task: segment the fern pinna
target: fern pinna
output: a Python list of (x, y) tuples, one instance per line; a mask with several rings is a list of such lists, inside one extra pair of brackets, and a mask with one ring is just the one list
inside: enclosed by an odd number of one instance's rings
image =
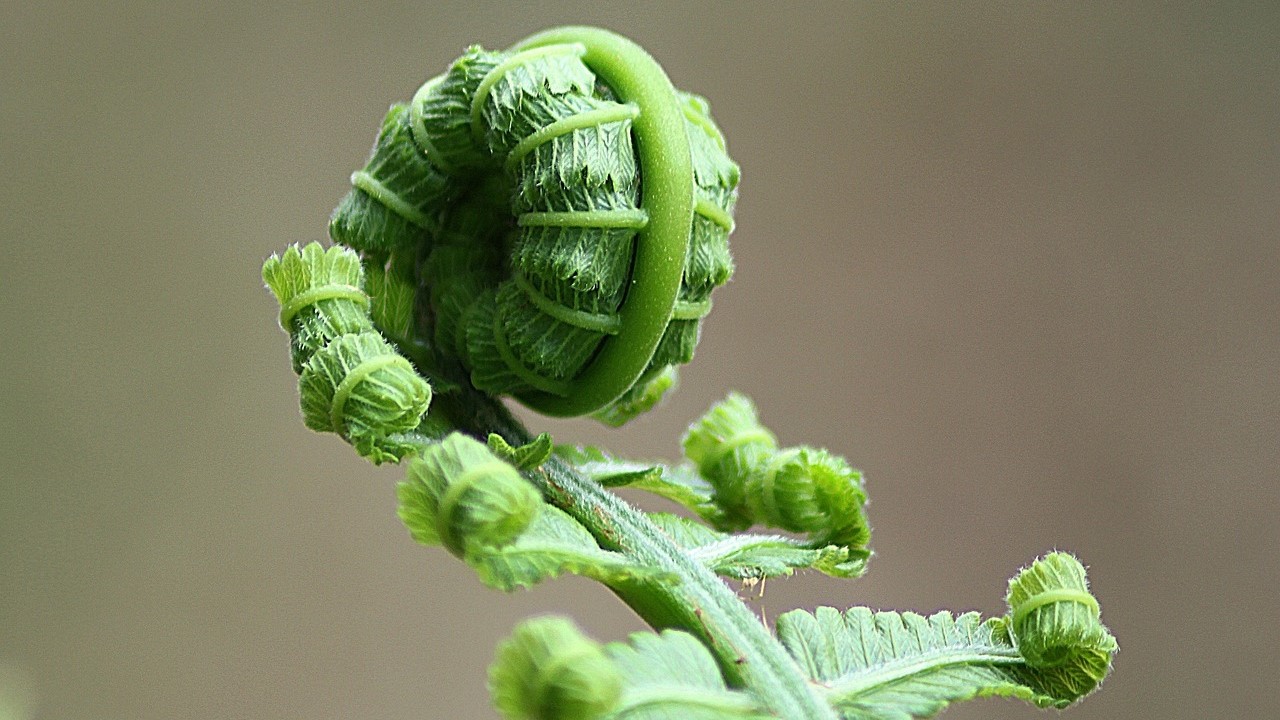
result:
[[(1104, 625), (1081, 564), (1069, 554), (1052, 552), (1011, 580), (1004, 617), (821, 608), (782, 614), (773, 633), (721, 579), (757, 580), (809, 569), (848, 579), (864, 573), (870, 553), (864, 477), (842, 458), (818, 447), (781, 445), (747, 398), (733, 393), (688, 428), (682, 463), (627, 461), (596, 448), (560, 445), (526, 430), (497, 398), (507, 394), (545, 415), (588, 415), (617, 426), (654, 406), (675, 383), (677, 366), (690, 361), (713, 293), (733, 272), (727, 244), (740, 174), (703, 99), (675, 89), (655, 61), (634, 43), (603, 29), (568, 27), (537, 34), (506, 52), (473, 48), (386, 115), (371, 155), (330, 220), (333, 247), (294, 247), (266, 261), (262, 276), (280, 303), (307, 427), (338, 434), (373, 463), (406, 461), (407, 478), (399, 487), (400, 516), (416, 542), (446, 547), (498, 590), (526, 587), (567, 572), (602, 582), (659, 631), (601, 645), (561, 617), (524, 622), (499, 649), (489, 677), (495, 705), (508, 718), (618, 719), (699, 718), (915, 718), (932, 716), (953, 702), (983, 695), (1013, 696), (1041, 706), (1065, 707), (1092, 691), (1108, 673), (1117, 644)], [(640, 512), (611, 492), (622, 485), (655, 493), (686, 508), (688, 515)]]

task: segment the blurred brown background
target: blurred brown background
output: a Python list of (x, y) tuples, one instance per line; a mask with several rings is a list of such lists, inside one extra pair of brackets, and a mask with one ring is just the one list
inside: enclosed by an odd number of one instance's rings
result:
[[(232, 718), (490, 718), (483, 673), (496, 641), (528, 614), (568, 611), (600, 639), (618, 639), (641, 624), (603, 589), (572, 579), (509, 597), (484, 589), (457, 560), (412, 544), (393, 514), (396, 469), (368, 467), (338, 441), (303, 429), (275, 305), (258, 278), (261, 259), (291, 242), (323, 238), (328, 214), (366, 154), (384, 110), (476, 41), (498, 48), (547, 26), (571, 22), (609, 26), (648, 47), (680, 87), (708, 95), (743, 172), (734, 282), (722, 291), (680, 393), (627, 431), (532, 418), (533, 426), (635, 455), (675, 457), (684, 425), (732, 387), (751, 393), (783, 441), (827, 445), (869, 472), (877, 556), (867, 577), (850, 583), (809, 576), (771, 583), (759, 607), (768, 614), (820, 604), (1000, 612), (1006, 577), (1039, 554), (1056, 547), (1080, 554), (1123, 651), (1104, 690), (1067, 715), (1075, 719), (1268, 716), (1278, 663), (1276, 615), (1280, 332), (1280, 13), (1274, 3), (1206, 3), (1194, 10), (1151, 3), (799, 4), (776, 2), (623, 5), (382, 2), (302, 7), (287, 3), (6, 3), (0, 11), (0, 215), (3, 352), (0, 367), (0, 695), (48, 720)], [(956, 707), (946, 718), (1030, 718), (1037, 711), (1006, 700)]]

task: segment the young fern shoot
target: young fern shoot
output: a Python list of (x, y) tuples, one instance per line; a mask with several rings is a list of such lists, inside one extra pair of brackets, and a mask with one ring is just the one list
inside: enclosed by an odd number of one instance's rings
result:
[[(1008, 586), (1008, 614), (998, 617), (823, 608), (782, 614), (773, 633), (722, 579), (753, 580), (811, 570), (849, 579), (863, 574), (870, 554), (864, 477), (843, 459), (821, 448), (780, 446), (748, 398), (733, 393), (690, 427), (683, 441), (685, 461), (673, 464), (628, 461), (596, 448), (554, 444), (547, 434), (534, 436), (510, 415), (498, 396), (510, 396), (545, 415), (588, 415), (617, 427), (653, 407), (674, 384), (678, 366), (690, 361), (715, 288), (727, 282), (733, 268), (727, 247), (740, 174), (704, 99), (675, 89), (655, 60), (628, 39), (596, 28), (568, 27), (542, 32), (503, 52), (474, 47), (386, 115), (370, 158), (330, 220), (331, 247), (292, 247), (264, 264), (263, 279), (279, 301), (307, 427), (337, 434), (372, 462), (406, 462), (398, 513), (416, 542), (446, 547), (494, 588), (511, 591), (570, 572), (602, 582), (655, 629), (601, 646), (559, 616), (527, 620), (499, 648), (489, 676), (495, 705), (506, 718), (589, 720), (681, 718), (889, 719), (931, 717), (953, 702), (988, 695), (1016, 697), (1040, 706), (1065, 707), (1095, 689), (1110, 669), (1117, 642), (1105, 627), (1078, 559), (1053, 552), (1020, 571)], [(689, 516), (639, 511), (611, 492), (622, 485), (652, 492), (687, 508)]]

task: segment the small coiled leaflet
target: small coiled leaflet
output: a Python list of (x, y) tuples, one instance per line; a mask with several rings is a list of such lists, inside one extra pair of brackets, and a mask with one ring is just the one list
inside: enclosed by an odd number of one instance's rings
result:
[(334, 390), (330, 406), (330, 421), (333, 430), (341, 434), (346, 434), (348, 427), (345, 410), (347, 401), (359, 385), (369, 379), (374, 373), (387, 368), (398, 367), (411, 373), (414, 372), (412, 364), (401, 355), (388, 353), (376, 356), (363, 361), (348, 372)]
[(865, 555), (870, 532), (864, 511), (866, 500), (862, 474), (849, 466), (844, 459), (822, 450), (803, 446), (779, 449), (774, 435), (760, 423), (754, 405), (744, 396), (734, 393), (713, 407), (690, 427), (683, 440), (684, 452), (715, 491), (714, 501), (723, 514), (718, 524), (728, 529), (760, 524), (808, 534), (815, 545), (841, 545), (855, 553)]
[(523, 621), (498, 648), (496, 657), (488, 673), (495, 706), (505, 717), (523, 720), (596, 720), (608, 716), (618, 705), (624, 691), (624, 678), (599, 644), (585, 635), (567, 618), (546, 616)]
[(370, 298), (361, 288), (365, 281), (359, 257), (347, 247), (324, 249), (315, 243), (302, 247), (293, 246), (281, 255), (273, 255), (263, 265), (263, 279), (281, 304), (280, 324), (290, 335), (293, 366), (299, 377), (300, 402), (305, 424), (313, 430), (337, 432), (363, 455), (377, 462), (400, 459), (410, 447), (393, 436), (416, 429), (431, 400), (431, 388), (407, 360), (373, 328)]
[(1010, 610), (1009, 625), (1020, 652), (1032, 667), (1045, 670), (1071, 663), (1079, 664), (1083, 673), (1099, 682), (1115, 649), (1115, 641), (1101, 621), (1098, 601), (1089, 591), (1085, 569), (1075, 557), (1067, 553), (1053, 552), (1033, 563), (1010, 581), (1007, 602)]
[(533, 521), (544, 504), (541, 495), (513, 466), (494, 455), (487, 446), (466, 435), (452, 433), (439, 443), (426, 447), (410, 464), (406, 480), (400, 487), (402, 516), (419, 542), (431, 543), (439, 542), (456, 555), (464, 557), (471, 546), (501, 547), (515, 541)]

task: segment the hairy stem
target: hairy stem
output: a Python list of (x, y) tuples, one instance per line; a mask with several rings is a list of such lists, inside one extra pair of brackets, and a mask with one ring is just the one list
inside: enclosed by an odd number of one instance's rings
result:
[(635, 270), (620, 314), (623, 331), (609, 337), (590, 366), (575, 381), (572, 392), (565, 397), (533, 392), (521, 396), (522, 403), (548, 415), (570, 417), (599, 409), (614, 400), (634, 384), (646, 368), (670, 320), (680, 287), (694, 209), (694, 173), (683, 112), (665, 72), (647, 52), (630, 40), (594, 27), (562, 27), (532, 36), (517, 46), (518, 51), (561, 43), (579, 43), (586, 49), (582, 60), (623, 99), (642, 109), (632, 122), (642, 180), (642, 203), (647, 219), (636, 240)]
[[(676, 578), (674, 582), (636, 582), (613, 590), (655, 629), (677, 628), (699, 635), (717, 658), (730, 683), (747, 689), (766, 707), (783, 718), (836, 720), (833, 709), (812, 690), (801, 670), (765, 626), (721, 579), (695, 560), (636, 509), (595, 482), (578, 474), (572, 467), (553, 456), (538, 472), (529, 475), (551, 501), (591, 531), (603, 547), (620, 552)], [(530, 442), (531, 435), (497, 400), (471, 391), (460, 397), (457, 418), (463, 420), (461, 427), (482, 437), (493, 431), (514, 445)]]

